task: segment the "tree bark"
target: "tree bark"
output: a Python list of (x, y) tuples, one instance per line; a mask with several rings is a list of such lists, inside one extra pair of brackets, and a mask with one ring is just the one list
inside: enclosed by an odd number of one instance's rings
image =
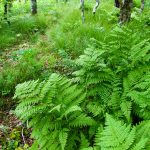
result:
[(93, 9), (93, 14), (95, 14), (98, 7), (100, 3), (100, 0), (96, 0), (96, 3)]
[(4, 20), (6, 20), (8, 24), (9, 25), (10, 25), (10, 21), (9, 21), (7, 16), (8, 14), (8, 1), (6, 0), (4, 4)]
[(81, 12), (82, 22), (83, 24), (85, 20), (84, 11), (84, 0), (80, 0), (80, 6)]
[(145, 10), (144, 9), (145, 0), (141, 0), (141, 11)]
[(8, 3), (9, 2), (5, 1), (4, 6), (4, 19), (7, 20), (8, 8)]
[(37, 0), (31, 0), (31, 11), (32, 15), (38, 14), (37, 13)]
[(121, 24), (126, 23), (124, 22), (129, 22), (131, 17), (131, 10), (133, 3), (133, 1), (131, 0), (123, 0), (122, 4), (121, 2), (120, 13), (120, 19), (119, 19)]
[(115, 0), (115, 7), (120, 8), (120, 1), (119, 0)]

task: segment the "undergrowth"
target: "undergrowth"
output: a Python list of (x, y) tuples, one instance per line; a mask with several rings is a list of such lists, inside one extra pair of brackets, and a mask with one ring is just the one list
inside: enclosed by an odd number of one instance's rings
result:
[[(130, 150), (140, 150), (144, 149), (149, 150), (150, 135), (148, 131), (150, 126), (149, 120), (150, 122), (149, 86), (150, 82), (149, 78), (150, 74), (150, 66), (149, 68), (150, 58), (149, 19), (144, 16), (137, 17), (137, 19), (126, 26), (116, 26), (102, 41), (92, 38), (88, 46), (84, 51), (84, 53), (74, 60), (68, 59), (65, 58), (72, 67), (73, 72), (68, 77), (64, 77), (64, 75), (53, 74), (47, 79), (43, 81), (36, 80), (25, 82), (16, 86), (16, 90), (14, 98), (19, 100), (19, 103), (14, 113), (24, 122), (29, 121), (29, 127), (33, 128), (32, 136), (35, 140), (34, 143), (30, 149), (37, 149), (39, 146), (41, 149), (60, 150), (70, 150), (74, 149), (93, 150), (105, 149), (106, 150), (112, 149), (117, 150), (123, 149)], [(143, 32), (143, 26), (145, 30)]]
[[(61, 2), (57, 4), (39, 2), (39, 14), (33, 17), (29, 15), (29, 3), (24, 7), (15, 7), (10, 17), (10, 27), (4, 20), (1, 24), (0, 33), (1, 31), (0, 41), (1, 53), (7, 56), (1, 58), (0, 73), (0, 104), (1, 108), (8, 106), (4, 101), (15, 92), (14, 99), (8, 102), (17, 100), (18, 105), (14, 113), (24, 122), (29, 122), (29, 125), (32, 129), (32, 136), (35, 140), (31, 148), (33, 150), (37, 149), (64, 150), (80, 149), (88, 150), (111, 149), (118, 150), (122, 149), (131, 150), (140, 150), (144, 149), (149, 150), (150, 136), (148, 132), (150, 128), (149, 115), (150, 106), (149, 101), (149, 80), (150, 72), (149, 68), (150, 48), (149, 29), (150, 21), (148, 17), (150, 12), (146, 9), (142, 14), (137, 7), (133, 9), (131, 23), (124, 26), (117, 25), (118, 19), (118, 9), (113, 7), (113, 3), (105, 3), (103, 1), (94, 17), (91, 13), (93, 3), (86, 3), (85, 20), (85, 24), (81, 22), (80, 10), (75, 2), (69, 2), (65, 4)], [(26, 39), (30, 41), (28, 48), (16, 48), (12, 50), (9, 47)], [(139, 6), (139, 2), (136, 2), (135, 6)], [(18, 12), (26, 15), (18, 15)]]

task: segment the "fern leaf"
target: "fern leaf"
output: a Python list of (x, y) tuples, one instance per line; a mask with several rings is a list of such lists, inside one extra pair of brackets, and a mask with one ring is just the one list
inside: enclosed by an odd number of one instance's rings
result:
[(130, 115), (131, 117), (131, 107), (132, 103), (129, 101), (123, 101), (121, 104), (121, 109), (123, 113), (128, 121), (129, 123), (131, 119)]
[(67, 109), (60, 117), (61, 118), (68, 115), (68, 114), (72, 113), (76, 111), (82, 111), (82, 110), (79, 106), (75, 105), (76, 106), (72, 106), (68, 108)]
[(144, 149), (148, 140), (147, 138), (143, 138), (130, 150), (140, 150)]
[(64, 150), (67, 142), (68, 132), (68, 130), (64, 129), (60, 131), (59, 134), (59, 140), (61, 144), (61, 149)]
[(85, 136), (81, 131), (81, 140), (80, 149), (88, 148), (90, 144), (88, 140), (87, 140)]
[(76, 118), (72, 121), (71, 121), (69, 125), (75, 127), (80, 127), (91, 126), (95, 124), (95, 121), (90, 117), (84, 114), (82, 114)]
[(106, 126), (102, 134), (100, 145), (102, 149), (115, 149), (117, 150), (117, 148), (120, 149), (124, 149), (124, 150), (129, 148), (132, 144), (134, 140), (135, 136), (135, 131), (134, 127), (131, 131), (131, 127), (130, 125), (126, 126), (126, 124), (122, 124), (122, 122), (114, 120), (111, 116), (107, 114), (106, 121)]
[(149, 133), (150, 129), (150, 120), (146, 120), (148, 121), (143, 121), (138, 125), (136, 126), (137, 130), (137, 131), (136, 135), (137, 133), (136, 138), (139, 139), (142, 137), (145, 138), (149, 138), (150, 140), (150, 131)]

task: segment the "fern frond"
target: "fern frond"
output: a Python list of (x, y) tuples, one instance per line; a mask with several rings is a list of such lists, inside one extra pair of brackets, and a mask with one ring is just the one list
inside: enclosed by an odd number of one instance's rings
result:
[(73, 127), (82, 127), (95, 125), (97, 123), (94, 121), (95, 120), (90, 117), (84, 114), (82, 114), (77, 117), (72, 121), (70, 121), (69, 125)]
[(88, 104), (87, 107), (88, 111), (92, 113), (94, 117), (100, 115), (102, 116), (104, 114), (105, 110), (104, 106), (103, 108), (98, 102), (93, 103), (95, 102), (92, 103), (92, 102)]
[(66, 129), (64, 129), (60, 131), (59, 134), (59, 140), (61, 144), (61, 149), (64, 150), (67, 142), (68, 132), (67, 134), (68, 130)]
[(135, 136), (135, 128), (133, 128), (132, 130), (130, 125), (126, 126), (126, 124), (122, 124), (122, 122), (114, 120), (110, 115), (107, 115), (106, 120), (106, 126), (102, 134), (101, 140), (99, 144), (97, 145), (101, 146), (102, 149), (122, 149), (127, 150), (132, 144), (134, 140)]
[[(29, 83), (20, 85), (16, 87), (16, 98), (20, 99), (20, 103), (17, 107), (15, 111), (16, 113), (23, 121), (30, 120), (29, 124), (33, 129), (32, 133), (32, 137), (36, 139), (35, 142), (37, 142), (41, 149), (56, 150), (64, 149), (68, 142), (68, 132), (72, 127), (72, 131), (76, 127), (91, 126), (96, 122), (92, 118), (87, 115), (80, 106), (87, 94), (83, 92), (83, 90), (76, 85), (73, 85), (71, 81), (66, 78), (56, 74), (52, 74), (48, 80), (40, 83), (39, 81), (35, 82), (30, 81)], [(25, 84), (25, 88), (26, 86), (31, 84), (31, 90), (28, 86), (29, 92), (26, 87), (24, 93), (23, 88)], [(36, 88), (38, 88), (36, 96), (32, 94)], [(26, 95), (25, 100), (24, 97), (25, 93)]]
[(148, 150), (150, 147), (149, 148), (150, 144), (150, 131), (149, 133), (150, 129), (150, 120), (146, 120), (148, 121), (143, 121), (139, 124), (136, 126), (136, 131), (137, 129), (136, 135), (136, 139), (137, 143), (133, 148), (133, 150), (138, 150), (146, 148), (144, 149)]
[(138, 107), (138, 109), (136, 111), (141, 117), (146, 119), (150, 119), (150, 99), (149, 101), (150, 95), (150, 85), (149, 87), (150, 83), (149, 77), (150, 73), (148, 72), (143, 76), (145, 77), (141, 77), (141, 79), (136, 84), (132, 86), (132, 90), (128, 91), (127, 96), (131, 98), (136, 104)]
[(89, 142), (86, 138), (84, 134), (81, 132), (80, 137), (81, 135), (81, 140), (80, 149), (84, 149), (89, 147), (90, 143)]
[(131, 113), (132, 103), (129, 101), (123, 101), (121, 104), (121, 109), (124, 115), (128, 121), (129, 123), (131, 119)]
[(143, 150), (144, 149), (146, 144), (148, 140), (149, 139), (144, 138), (140, 140), (131, 150)]
[(26, 96), (30, 97), (29, 94), (30, 94), (34, 91), (36, 87), (39, 83), (38, 82), (40, 81), (36, 80), (37, 81), (32, 80), (34, 81), (23, 82), (25, 83), (19, 84), (16, 86), (16, 91), (14, 97), (15, 100), (17, 98), (20, 99), (28, 97)]

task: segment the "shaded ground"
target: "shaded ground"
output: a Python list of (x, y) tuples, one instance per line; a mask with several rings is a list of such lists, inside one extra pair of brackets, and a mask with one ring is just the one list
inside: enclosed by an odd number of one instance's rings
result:
[[(30, 129), (27, 129), (25, 124), (24, 124), (15, 116), (11, 110), (16, 107), (12, 99), (11, 98), (6, 96), (0, 99), (2, 101), (4, 101), (4, 103), (3, 107), (0, 108), (0, 150), (3, 149), (7, 149), (9, 150), (17, 148), (25, 149), (32, 144), (32, 140), (30, 137)], [(18, 61), (14, 61), (14, 56), (16, 55), (16, 51), (21, 50), (19, 51), (23, 51), (25, 50), (33, 47), (30, 42), (23, 41), (21, 44), (13, 46), (12, 48), (6, 49), (4, 51), (0, 56), (0, 71), (2, 71), (6, 68), (3, 66), (8, 65), (10, 65), (12, 68), (17, 62)]]
[(29, 42), (23, 41), (21, 44), (13, 46), (12, 48), (6, 49), (0, 54), (0, 70), (2, 70), (4, 65), (8, 64), (6, 63), (11, 64), (15, 62), (14, 60), (13, 62), (13, 56), (16, 51), (20, 50), (24, 50), (28, 49), (32, 47), (30, 43), (29, 45)]
[(14, 115), (9, 111), (3, 111), (5, 112), (0, 112), (2, 116), (1, 120), (0, 121), (0, 144), (0, 149), (4, 149), (9, 148), (9, 149), (18, 148), (18, 147), (23, 148), (27, 147), (32, 144), (32, 139), (30, 137), (30, 129), (27, 129), (23, 123)]
[[(27, 129), (27, 123), (23, 123), (14, 115), (12, 110), (14, 110), (16, 106), (16, 102), (11, 98), (12, 96), (13, 95), (4, 96), (0, 97), (0, 101), (2, 102), (2, 108), (0, 105), (0, 149), (4, 150), (6, 149), (11, 150), (15, 149), (20, 150), (26, 150), (32, 144), (33, 140), (33, 139), (30, 138), (31, 129)], [(33, 49), (37, 47), (38, 47), (37, 43), (32, 44), (32, 43), (25, 41), (21, 41), (23, 42), (18, 45), (15, 45), (12, 47), (4, 50), (3, 53), (0, 54), (0, 70), (1, 72), (5, 70), (6, 67), (12, 68), (15, 67), (20, 62), (16, 60), (18, 54), (19, 55), (21, 54), (19, 53), (24, 53), (24, 51), (29, 50), (33, 48)], [(45, 41), (47, 41), (47, 36), (42, 34), (41, 33), (38, 40)], [(40, 53), (35, 57), (40, 60), (45, 54), (40, 54)], [(45, 58), (44, 60), (44, 66), (45, 68), (49, 66), (49, 64)], [(16, 71), (15, 68), (14, 68), (14, 72)]]

